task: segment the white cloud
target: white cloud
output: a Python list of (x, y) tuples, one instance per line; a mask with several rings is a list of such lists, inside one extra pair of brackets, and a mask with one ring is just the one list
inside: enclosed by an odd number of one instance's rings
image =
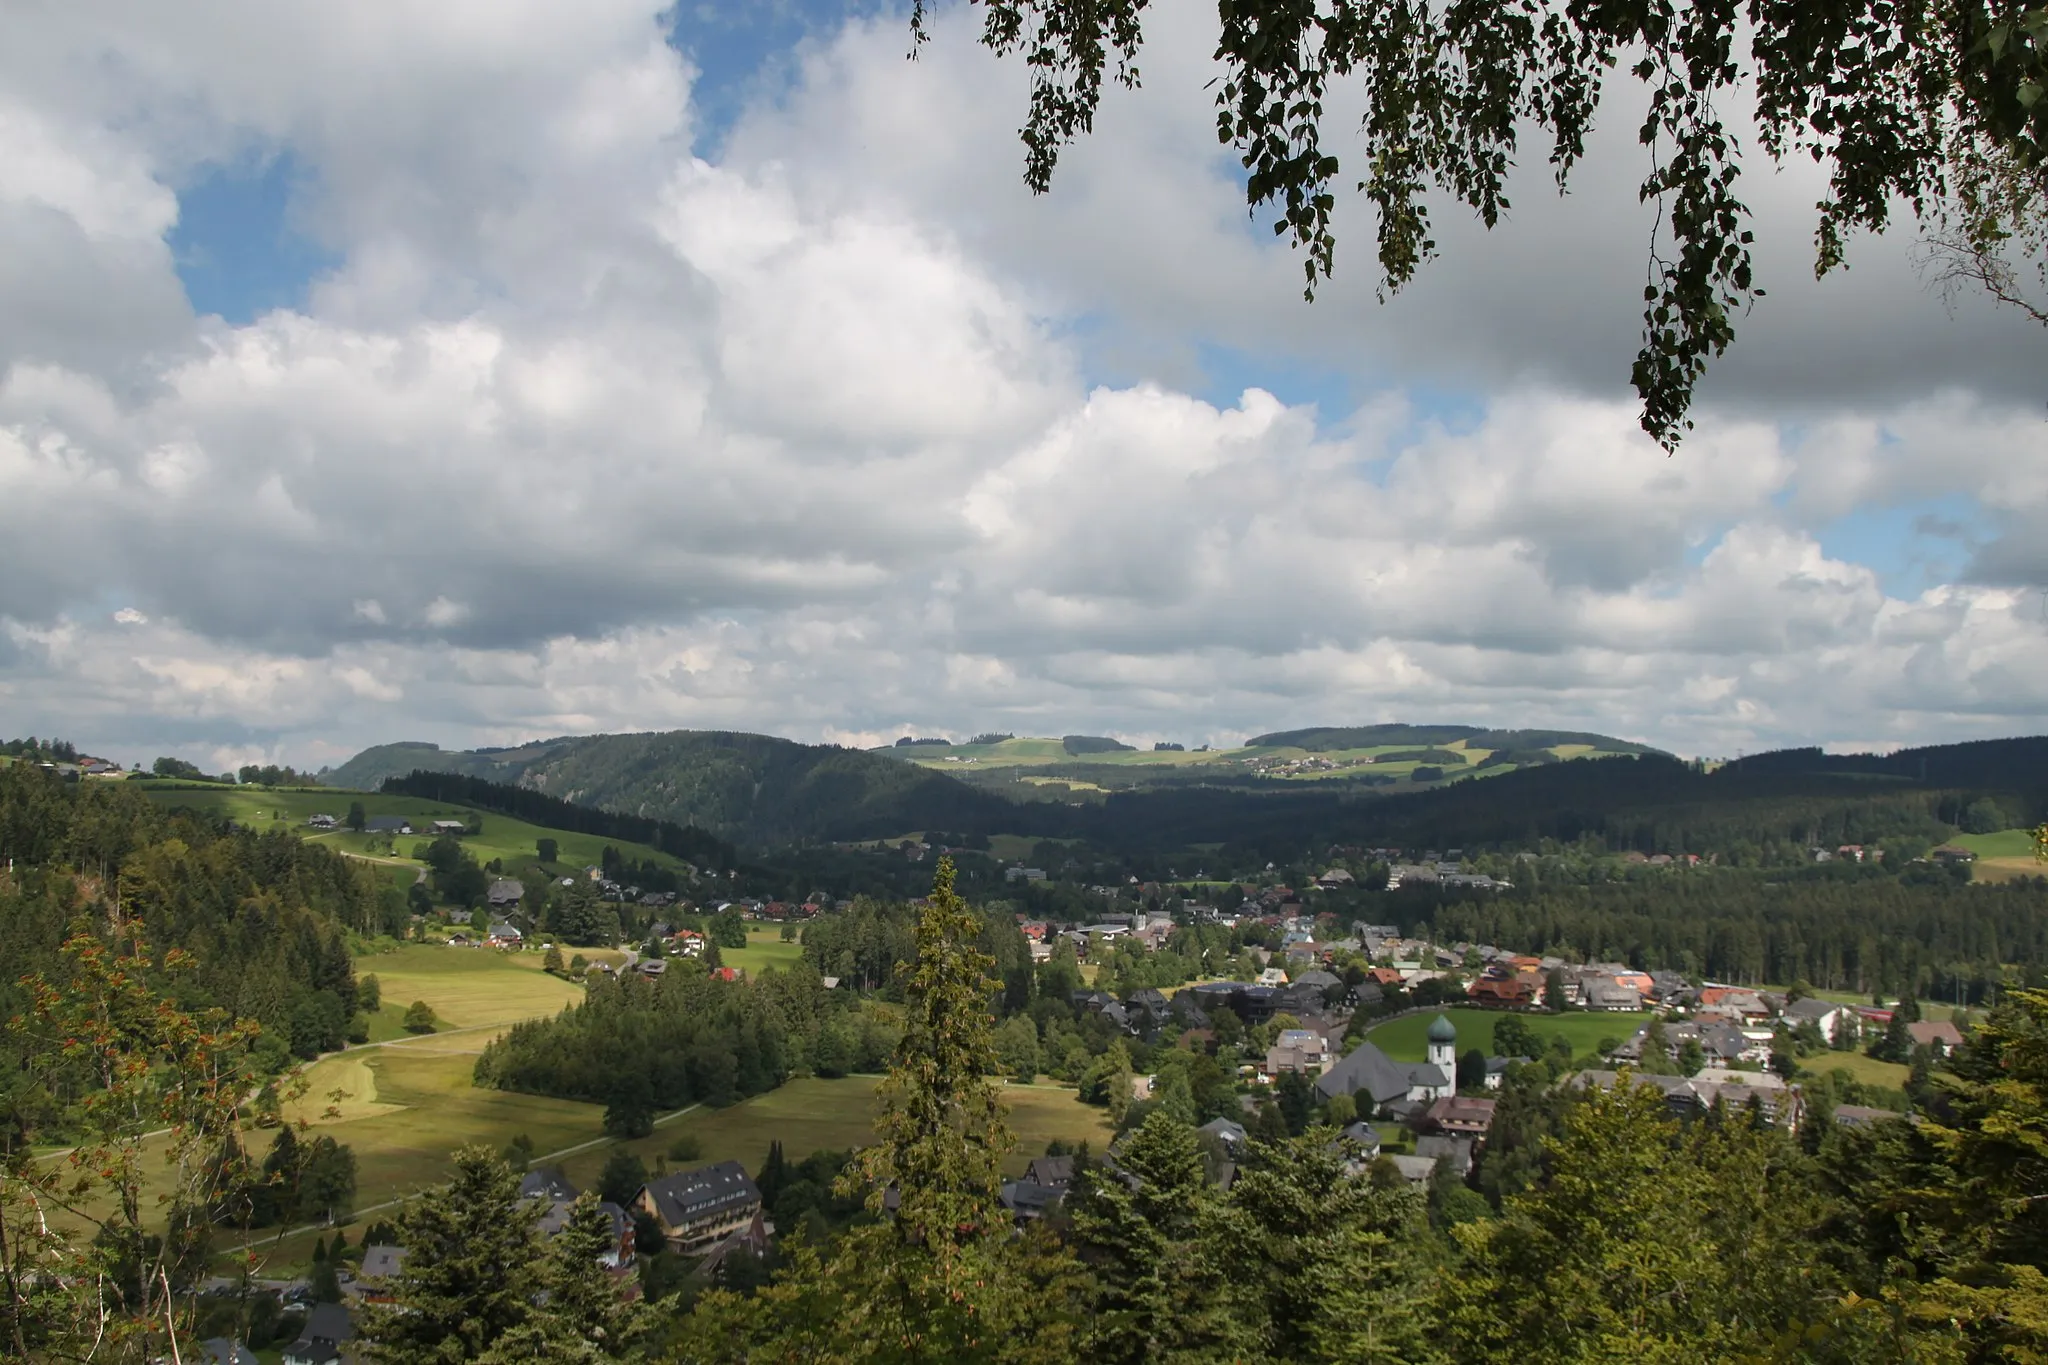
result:
[[(1545, 208), (1391, 310), (1360, 303), (1363, 263), (1312, 313), (1291, 302), (1293, 263), (1246, 228), (1200, 111), (1201, 31), (1166, 19), (1142, 100), (1118, 99), (1045, 202), (1017, 189), (1016, 106), (960, 31), (908, 69), (896, 28), (856, 28), (805, 57), (806, 86), (743, 121), (719, 165), (691, 157), (687, 67), (658, 41), (652, 6), (613, 3), (568, 22), (559, 7), (402, 6), (57, 13), (0, 63), (34, 153), (9, 202), (55, 233), (0, 273), (0, 581), (0, 703), (41, 732), (196, 753), (331, 760), (374, 740), (506, 741), (581, 730), (712, 724), (862, 742), (915, 730), (1103, 731), (1204, 742), (1297, 723), (1441, 718), (1590, 727), (1708, 752), (1805, 739), (1921, 737), (2038, 727), (2048, 708), (2038, 604), (2003, 587), (1947, 584), (1910, 596), (1822, 535), (1841, 516), (1961, 494), (1983, 509), (1977, 576), (2002, 583), (2047, 582), (2048, 428), (1944, 364), (1884, 368), (1782, 408), (1767, 377), (1736, 381), (1676, 457), (1637, 433), (1628, 396), (1585, 376), (1625, 371), (1631, 327), (1558, 307), (1612, 284), (1615, 226), (1578, 241), (1579, 205)], [(317, 182), (317, 228), (340, 261), (306, 306), (231, 326), (146, 302), (175, 292), (162, 187), (247, 147), (288, 148)], [(1190, 392), (1204, 343), (1282, 355), (1285, 333), (1367, 390), (1356, 411), (1314, 410), (1250, 386), (1221, 406)], [(1826, 332), (1872, 365), (1872, 334), (1925, 306), (1881, 268), (1836, 301), (1806, 291), (1742, 343), (1782, 358)], [(6, 309), (41, 268), (57, 298), (95, 307), (111, 261), (136, 280), (148, 328)]]

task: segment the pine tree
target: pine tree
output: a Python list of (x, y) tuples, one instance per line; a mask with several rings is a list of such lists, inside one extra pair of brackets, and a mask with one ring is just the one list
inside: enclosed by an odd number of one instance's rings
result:
[(1145, 1362), (1215, 1358), (1230, 1339), (1230, 1323), (1219, 1312), (1223, 1279), (1200, 1234), (1203, 1213), (1211, 1197), (1196, 1131), (1156, 1108), (1120, 1147), (1115, 1165), (1084, 1166), (1070, 1202), (1074, 1247), (1095, 1272), (1084, 1358), (1141, 1365)]
[(573, 1204), (569, 1219), (548, 1243), (539, 1268), (539, 1281), (546, 1294), (544, 1306), (505, 1334), (482, 1359), (489, 1361), (592, 1361), (627, 1356), (651, 1323), (644, 1305), (628, 1302), (600, 1258), (616, 1250), (611, 1221), (592, 1194), (585, 1193)]
[(400, 1242), (407, 1248), (407, 1259), (392, 1285), (394, 1303), (368, 1307), (361, 1332), (382, 1365), (434, 1365), (479, 1357), (508, 1333), (527, 1324), (540, 1281), (532, 1205), (518, 1197), (519, 1179), (497, 1154), (479, 1144), (457, 1149), (454, 1178), (406, 1207), (397, 1220)]
[(997, 1201), (1000, 1160), (1012, 1142), (1004, 1120), (990, 1006), (999, 984), (990, 977), (991, 959), (974, 946), (980, 923), (954, 891), (952, 862), (943, 858), (915, 932), (916, 956), (904, 976), (905, 1032), (880, 1094), (876, 1139), (836, 1187), (841, 1197), (864, 1196), (876, 1221), (851, 1228), (826, 1251), (800, 1244), (775, 1282), (749, 1298), (722, 1289), (704, 1295), (679, 1337), (676, 1359), (682, 1362), (867, 1362), (1062, 1365), (1075, 1357), (1081, 1278), (1072, 1257), (1041, 1229), (1014, 1237)]
[(1230, 1270), (1229, 1289), (1239, 1329), (1254, 1342), (1253, 1356), (1287, 1362), (1356, 1362), (1360, 1365), (1393, 1365), (1429, 1358), (1434, 1327), (1424, 1303), (1430, 1273), (1417, 1251), (1423, 1223), (1422, 1199), (1406, 1186), (1384, 1187), (1347, 1171), (1345, 1155), (1322, 1130), (1282, 1142), (1252, 1144), (1205, 1240)]

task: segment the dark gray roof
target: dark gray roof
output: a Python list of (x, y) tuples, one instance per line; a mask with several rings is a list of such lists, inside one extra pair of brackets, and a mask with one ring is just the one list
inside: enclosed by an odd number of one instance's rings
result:
[(380, 1279), (398, 1274), (402, 1267), (405, 1251), (401, 1247), (379, 1244), (365, 1248), (360, 1268), (360, 1279)]
[(492, 881), (486, 897), (493, 904), (509, 902), (515, 903), (522, 899), (524, 891), (523, 883), (515, 879), (503, 878)]
[(701, 1168), (669, 1175), (648, 1183), (645, 1188), (660, 1216), (671, 1227), (681, 1226), (718, 1213), (760, 1202), (760, 1192), (739, 1162), (728, 1161)]
[(355, 1334), (353, 1322), (345, 1308), (336, 1304), (314, 1304), (309, 1311), (306, 1323), (299, 1337), (283, 1353), (286, 1360), (310, 1362), (314, 1365), (325, 1365), (340, 1358), (340, 1346), (353, 1338)]
[(214, 1338), (203, 1341), (202, 1346), (210, 1361), (217, 1365), (258, 1365), (258, 1358), (247, 1347), (236, 1341), (226, 1338)]
[(412, 828), (412, 823), (409, 818), (394, 816), (369, 817), (365, 823), (366, 830), (377, 832), (400, 832)]
[(538, 1198), (554, 1201), (573, 1200), (578, 1192), (557, 1167), (541, 1166), (530, 1169), (522, 1179), (518, 1194), (523, 1198)]
[(1199, 1126), (1198, 1132), (1214, 1135), (1229, 1148), (1234, 1148), (1243, 1144), (1247, 1137), (1247, 1131), (1242, 1125), (1227, 1118), (1215, 1118)]
[(1027, 1180), (1003, 1182), (998, 1195), (1004, 1207), (1014, 1212), (1041, 1213), (1061, 1202), (1066, 1194), (1064, 1189)]
[(1813, 997), (1805, 997), (1786, 1006), (1783, 1012), (1786, 1016), (1796, 1019), (1818, 1021), (1846, 1008), (1837, 1003)]
[(1376, 1106), (1406, 1096), (1415, 1082), (1416, 1072), (1427, 1070), (1436, 1074), (1432, 1084), (1443, 1084), (1441, 1069), (1415, 1066), (1395, 1062), (1373, 1043), (1363, 1041), (1355, 1050), (1325, 1072), (1316, 1081), (1316, 1090), (1326, 1098), (1341, 1094), (1367, 1093)]
[(1031, 1160), (1026, 1168), (1025, 1179), (1047, 1186), (1063, 1188), (1071, 1184), (1074, 1172), (1074, 1158), (1070, 1156), (1041, 1156)]

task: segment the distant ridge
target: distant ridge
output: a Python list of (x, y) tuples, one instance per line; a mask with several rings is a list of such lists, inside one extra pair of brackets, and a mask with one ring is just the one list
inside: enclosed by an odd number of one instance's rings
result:
[(1397, 745), (1435, 746), (1462, 741), (1479, 748), (1534, 751), (1561, 745), (1584, 745), (1607, 753), (1644, 754), (1664, 752), (1653, 747), (1596, 733), (1549, 730), (1503, 730), (1461, 725), (1416, 725), (1391, 723), (1352, 727), (1315, 727), (1263, 734), (1246, 740), (1246, 747), (1292, 747), (1317, 752)]

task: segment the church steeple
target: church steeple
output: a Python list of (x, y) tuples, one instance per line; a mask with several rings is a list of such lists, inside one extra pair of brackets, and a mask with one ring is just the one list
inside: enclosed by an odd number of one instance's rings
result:
[(1431, 1065), (1441, 1068), (1447, 1076), (1456, 1076), (1456, 1027), (1446, 1014), (1439, 1014), (1431, 1024), (1428, 1031), (1427, 1061)]

